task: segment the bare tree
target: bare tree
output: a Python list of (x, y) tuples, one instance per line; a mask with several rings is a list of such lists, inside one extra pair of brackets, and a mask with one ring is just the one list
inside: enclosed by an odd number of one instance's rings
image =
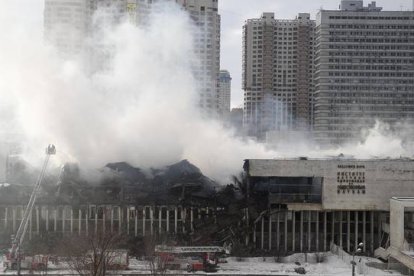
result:
[(113, 261), (117, 258), (119, 258), (116, 248), (120, 244), (121, 238), (118, 234), (110, 233), (96, 233), (98, 234), (68, 238), (63, 241), (61, 250), (64, 255), (69, 268), (82, 276), (105, 276), (108, 269), (112, 269), (118, 265)]
[(144, 238), (145, 256), (151, 275), (158, 275), (162, 276), (167, 274), (168, 259), (169, 257), (165, 255), (157, 255), (155, 251), (155, 246), (156, 248), (157, 241), (155, 236), (149, 236)]

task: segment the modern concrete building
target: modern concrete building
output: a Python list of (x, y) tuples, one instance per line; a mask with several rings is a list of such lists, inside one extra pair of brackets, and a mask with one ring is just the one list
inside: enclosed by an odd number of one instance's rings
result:
[(219, 81), (219, 116), (224, 119), (227, 119), (229, 115), (230, 111), (231, 103), (231, 81), (232, 79), (229, 72), (226, 70), (220, 70)]
[(243, 28), (243, 78), (244, 100), (244, 125), (250, 135), (263, 139), (267, 131), (306, 130), (310, 128), (312, 120), (313, 71), (314, 73), (313, 61), (314, 22), (307, 13), (300, 13), (295, 20), (283, 20), (275, 19), (274, 13), (263, 13), (261, 18), (247, 20)]
[(217, 117), (219, 110), (219, 83), (220, 61), (220, 44), (221, 18), (218, 12), (218, 0), (176, 0), (189, 14), (194, 23), (194, 46), (195, 54), (198, 60), (195, 65), (194, 73), (199, 85), (200, 97), (200, 108), (207, 117)]
[[(45, 37), (57, 47), (64, 57), (72, 57), (85, 52), (85, 60), (89, 62), (92, 73), (99, 70), (107, 70), (111, 67), (109, 63), (113, 54), (111, 45), (105, 45), (102, 29), (108, 28), (124, 20), (128, 20), (134, 24), (143, 25), (147, 24), (150, 13), (167, 2), (156, 0), (121, 0), (117, 1), (107, 0), (45, 0)], [(193, 22), (194, 49), (196, 58), (193, 63), (194, 74), (197, 80), (200, 99), (199, 104), (204, 114), (209, 117), (217, 117), (219, 110), (219, 81), (220, 59), (220, 16), (218, 12), (218, 0), (171, 0), (187, 11)], [(93, 37), (91, 45), (84, 45), (88, 37)]]
[(73, 57), (82, 54), (85, 50), (85, 40), (89, 34), (91, 23), (91, 19), (94, 9), (93, 1), (89, 0), (69, 0), (65, 1), (57, 0), (45, 0), (44, 17), (44, 35), (46, 40), (55, 46), (62, 56), (67, 57)]
[(398, 122), (407, 122), (412, 123), (414, 118), (414, 13), (410, 11), (383, 11), (373, 2), (364, 8), (363, 1), (349, 1), (343, 0), (341, 4), (341, 10), (322, 10), (318, 13), (316, 21), (316, 55), (314, 128), (316, 139), (321, 142), (338, 144), (360, 138), (360, 129), (372, 127), (376, 119), (391, 124)]
[(374, 254), (375, 250), (381, 247), (387, 248), (387, 237), (390, 233), (390, 198), (395, 197), (414, 197), (414, 160), (410, 159), (382, 160), (361, 160), (341, 158), (312, 160), (303, 157), (298, 159), (286, 160), (246, 160), (244, 166), (251, 193), (261, 193), (266, 195), (263, 201), (263, 211), (255, 220), (253, 227), (253, 240), (256, 246), (260, 248), (282, 252), (298, 251), (303, 252), (328, 250), (330, 243), (334, 243), (348, 252), (352, 252), (361, 241), (364, 245), (364, 252)]

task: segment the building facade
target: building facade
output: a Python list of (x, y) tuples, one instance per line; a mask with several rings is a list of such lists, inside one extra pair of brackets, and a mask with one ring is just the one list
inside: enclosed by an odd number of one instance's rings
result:
[(89, 36), (92, 17), (94, 10), (94, 3), (90, 0), (72, 0), (68, 1), (52, 0), (45, 0), (44, 17), (44, 39), (54, 45), (60, 54), (64, 57), (73, 57), (83, 53), (85, 49), (84, 46), (85, 38)]
[(364, 245), (364, 252), (371, 255), (379, 248), (384, 248), (388, 247), (387, 238), (390, 233), (390, 200), (394, 197), (409, 197), (414, 195), (414, 161), (410, 159), (380, 160), (381, 159), (363, 160), (341, 158), (327, 159), (312, 159), (302, 158), (285, 160), (281, 159), (246, 160), (244, 167), (251, 193), (267, 194), (262, 213), (257, 217), (252, 225), (253, 231), (252, 239), (256, 247), (268, 250), (275, 250), (281, 252), (307, 252), (314, 251), (319, 252), (329, 250), (330, 244), (335, 244), (348, 252), (353, 252), (361, 241)]
[(244, 100), (244, 126), (250, 135), (263, 139), (267, 131), (302, 130), (310, 129), (312, 122), (313, 71), (314, 73), (313, 60), (314, 22), (310, 18), (310, 14), (300, 13), (295, 20), (283, 20), (275, 19), (274, 13), (263, 13), (261, 18), (247, 20), (243, 28), (243, 78)]
[[(55, 0), (45, 0), (44, 20), (45, 30), (45, 38), (53, 44), (63, 56), (72, 58), (84, 53), (83, 60), (89, 64), (91, 72), (110, 69), (110, 59), (114, 54), (112, 45), (107, 45), (102, 36), (106, 28), (112, 27), (123, 20), (127, 20), (134, 24), (143, 25), (147, 23), (151, 12), (156, 11), (165, 1), (153, 0), (122, 0), (118, 1), (102, 0), (69, 0), (65, 1)], [(199, 105), (203, 114), (209, 117), (217, 117), (219, 113), (219, 82), (220, 60), (220, 16), (218, 12), (218, 0), (171, 0), (188, 12), (193, 27), (194, 47), (194, 53), (188, 54), (195, 57), (193, 64), (193, 72), (198, 84), (199, 98)], [(92, 37), (93, 45), (87, 44), (88, 37)]]
[(222, 70), (220, 71), (219, 86), (219, 115), (224, 119), (228, 118), (230, 112), (231, 104), (231, 81), (232, 79), (229, 72), (226, 70)]
[(217, 117), (219, 110), (219, 84), (220, 62), (220, 44), (221, 18), (218, 12), (218, 0), (176, 0), (189, 14), (194, 24), (194, 49), (197, 60), (195, 63), (194, 74), (196, 78), (200, 97), (199, 102), (202, 112), (208, 117)]
[(316, 65), (315, 82), (316, 86), (315, 97), (314, 123), (315, 139), (325, 144), (331, 143), (338, 144), (359, 138), (361, 129), (372, 127), (376, 120), (392, 124), (399, 122), (413, 122), (414, 115), (414, 13), (410, 11), (382, 11), (374, 2), (364, 8), (363, 1), (341, 1), (341, 10), (322, 10), (318, 13), (316, 23)]

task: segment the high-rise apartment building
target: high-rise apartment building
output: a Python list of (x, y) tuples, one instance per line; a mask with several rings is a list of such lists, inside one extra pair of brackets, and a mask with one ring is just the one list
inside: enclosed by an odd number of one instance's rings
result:
[[(110, 69), (108, 62), (113, 54), (113, 47), (105, 45), (105, 39), (99, 39), (103, 34), (99, 31), (103, 28), (112, 26), (126, 19), (135, 24), (145, 24), (148, 20), (149, 14), (153, 11), (155, 6), (168, 2), (175, 2), (188, 12), (193, 24), (194, 48), (196, 60), (194, 60), (194, 74), (197, 80), (200, 99), (200, 107), (204, 114), (208, 116), (216, 117), (219, 112), (219, 85), (220, 51), (220, 16), (218, 12), (218, 0), (116, 0), (45, 0), (45, 37), (56, 46), (58, 50), (68, 56), (76, 55), (87, 49), (89, 54), (87, 58), (91, 60), (91, 71)], [(85, 42), (88, 36), (93, 37), (93, 43), (86, 47)]]
[(314, 89), (313, 80), (314, 68), (313, 64), (314, 42), (314, 22), (307, 13), (300, 13), (295, 20), (283, 20), (275, 19), (274, 13), (263, 13), (261, 18), (247, 20), (243, 28), (243, 73), (244, 107), (243, 125), (248, 134), (263, 139), (268, 131), (308, 130), (312, 123), (312, 97)]
[(194, 72), (199, 85), (198, 89), (200, 94), (200, 106), (206, 116), (211, 116), (216, 117), (219, 109), (219, 82), (220, 60), (220, 33), (221, 19), (218, 13), (218, 0), (176, 0), (189, 14), (194, 24), (194, 46), (195, 54), (198, 60), (195, 65)]
[(91, 19), (94, 9), (93, 1), (87, 0), (68, 0), (64, 1), (60, 0), (45, 0), (44, 17), (44, 35), (46, 40), (54, 45), (63, 57), (72, 57), (82, 54), (85, 49), (84, 46), (84, 39), (88, 36), (91, 25)]
[(231, 102), (231, 81), (232, 79), (229, 72), (226, 70), (220, 70), (219, 79), (219, 114), (223, 119), (227, 119), (228, 115), (229, 117)]
[(383, 11), (373, 2), (364, 8), (362, 0), (358, 1), (341, 1), (340, 10), (322, 10), (318, 13), (316, 23), (316, 55), (314, 128), (316, 141), (338, 144), (350, 141), (359, 137), (361, 129), (372, 127), (376, 119), (391, 124), (397, 122), (414, 121), (414, 13), (410, 11)]

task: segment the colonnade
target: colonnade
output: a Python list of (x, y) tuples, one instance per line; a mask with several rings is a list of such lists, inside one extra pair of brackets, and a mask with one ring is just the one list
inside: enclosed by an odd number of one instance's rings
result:
[(299, 252), (328, 251), (331, 243), (335, 243), (350, 253), (361, 241), (364, 245), (364, 251), (372, 253), (380, 246), (383, 233), (382, 228), (382, 223), (386, 221), (387, 212), (371, 211), (315, 211), (307, 210), (301, 211), (271, 210), (258, 218), (253, 225), (253, 241), (257, 248), (270, 251), (287, 252)]
[[(59, 232), (65, 234), (84, 234), (110, 231), (115, 232), (124, 233), (128, 235), (141, 236), (169, 233), (183, 233), (192, 231), (194, 228), (194, 220), (203, 220), (215, 215), (214, 208), (204, 207), (160, 206), (127, 206), (105, 205), (85, 205), (77, 207), (71, 206), (39, 206), (34, 207), (31, 214), (27, 233), (30, 239), (34, 235), (45, 232)], [(12, 206), (0, 206), (0, 232), (12, 234), (16, 232), (22, 218), (25, 206), (14, 205)]]

